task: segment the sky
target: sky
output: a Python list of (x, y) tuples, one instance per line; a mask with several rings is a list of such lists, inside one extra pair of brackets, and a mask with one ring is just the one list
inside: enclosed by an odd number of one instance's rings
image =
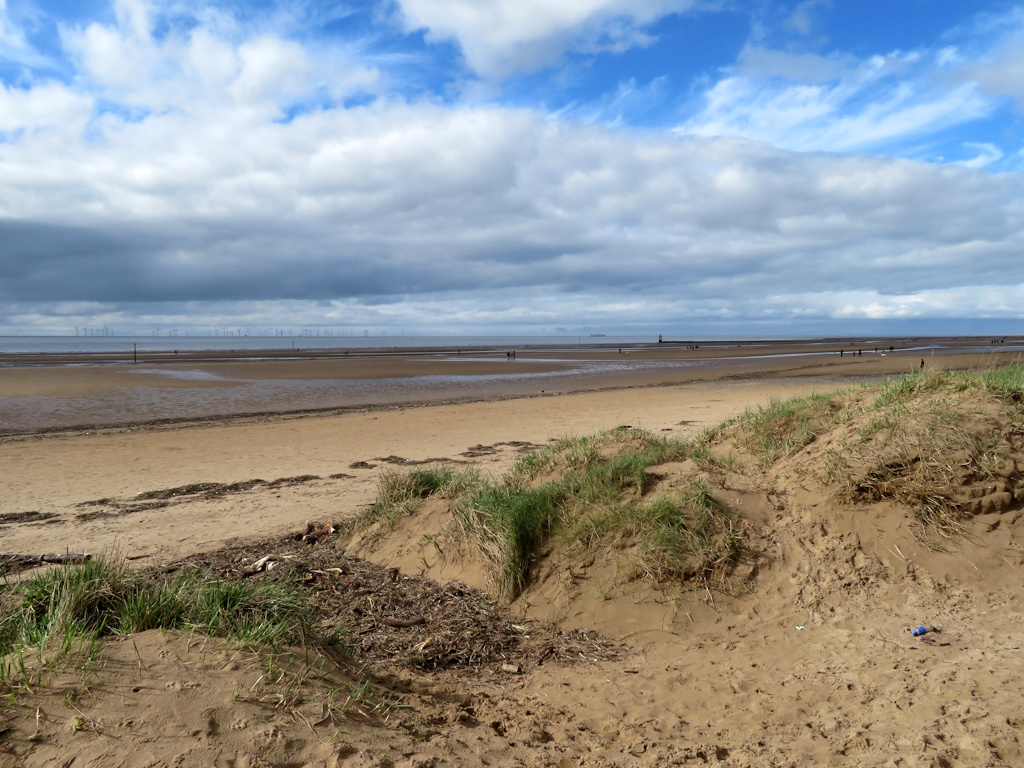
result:
[(0, 0), (0, 334), (64, 334), (91, 327), (127, 334), (174, 328), (194, 334), (225, 326), (257, 334), (302, 327), (357, 334), (665, 334), (669, 337), (1024, 333), (1024, 2), (933, 0), (227, 0)]

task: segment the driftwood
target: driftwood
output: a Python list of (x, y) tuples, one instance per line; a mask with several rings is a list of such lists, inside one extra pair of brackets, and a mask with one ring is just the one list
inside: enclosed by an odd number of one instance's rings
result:
[(38, 555), (20, 554), (6, 554), (0, 553), (0, 575), (17, 573), (44, 564), (69, 564), (91, 560), (91, 555), (84, 553), (42, 554)]
[(320, 540), (335, 533), (336, 529), (333, 525), (332, 521), (328, 521), (325, 525), (317, 527), (316, 523), (307, 521), (304, 534), (301, 536), (301, 540), (313, 544), (319, 543)]
[(243, 576), (251, 576), (265, 569), (270, 570), (273, 566), (276, 557), (268, 555), (261, 558), (251, 565), (243, 570)]
[(261, 558), (249, 566), (243, 569), (242, 574), (243, 578), (251, 576), (261, 572), (268, 572), (274, 569), (280, 562), (288, 560), (294, 560), (296, 555), (267, 555)]
[(46, 563), (63, 564), (75, 562), (79, 562), (91, 560), (91, 555), (83, 553), (67, 553), (65, 554), (44, 554), (38, 555), (16, 554), (0, 554), (0, 563), (16, 562), (21, 563)]

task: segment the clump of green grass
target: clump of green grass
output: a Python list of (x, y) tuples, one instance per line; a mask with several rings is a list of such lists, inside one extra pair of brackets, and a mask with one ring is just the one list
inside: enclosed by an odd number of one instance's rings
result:
[(104, 558), (53, 569), (7, 587), (0, 597), (0, 684), (11, 691), (19, 679), (26, 686), (31, 678), (25, 664), (25, 653), (30, 650), (49, 666), (55, 659), (67, 658), (82, 648), (92, 649), (86, 655), (93, 658), (103, 636), (128, 634), (156, 628), (183, 628), (253, 646), (270, 647), (303, 642), (317, 638), (312, 626), (312, 616), (297, 584), (240, 582), (212, 579), (206, 574), (195, 572), (160, 580), (129, 570), (125, 564)]
[(103, 557), (41, 573), (11, 587), (0, 601), (0, 654), (17, 644), (33, 644), (52, 634), (128, 634), (155, 628), (195, 628), (207, 634), (245, 643), (275, 645), (300, 641), (309, 634), (308, 607), (297, 584), (219, 580), (197, 570), (161, 580), (130, 570), (126, 565)]
[(713, 501), (703, 482), (668, 499), (646, 500), (652, 467), (693, 457), (700, 447), (693, 443), (662, 438), (638, 429), (620, 428), (592, 436), (568, 438), (517, 462), (500, 481), (483, 483), (462, 499), (455, 509), (453, 535), (474, 541), (490, 566), (493, 591), (499, 599), (510, 601), (523, 591), (537, 551), (546, 542), (582, 551), (615, 544), (633, 546), (637, 552), (634, 575), (662, 581), (674, 578), (706, 580), (735, 562), (739, 551), (739, 535), (722, 531), (733, 531), (725, 508)]
[(347, 531), (349, 535), (367, 530), (375, 525), (379, 525), (378, 536), (393, 528), (399, 519), (414, 512), (417, 504), (424, 499), (436, 495), (446, 498), (453, 498), (478, 484), (478, 473), (472, 469), (457, 471), (451, 468), (442, 466), (416, 469), (408, 472), (400, 472), (388, 467), (377, 478), (378, 494), (373, 504), (354, 519)]
[(510, 484), (528, 484), (545, 475), (585, 472), (589, 467), (606, 465), (609, 455), (634, 454), (646, 467), (690, 458), (693, 452), (693, 444), (687, 441), (657, 436), (645, 430), (629, 427), (619, 427), (588, 436), (562, 438), (546, 448), (523, 457), (506, 473), (505, 480)]
[(955, 372), (942, 371), (935, 369), (919, 369), (904, 375), (888, 380), (882, 385), (877, 397), (871, 407), (875, 409), (883, 409), (904, 404), (915, 398), (928, 393), (935, 392), (949, 385), (955, 378), (963, 382), (967, 381), (962, 374), (958, 376)]
[(862, 409), (865, 419), (856, 433), (857, 439), (847, 439), (826, 453), (825, 478), (842, 486), (841, 495), (851, 501), (893, 500), (906, 507), (925, 528), (947, 536), (962, 531), (964, 519), (970, 514), (971, 498), (965, 487), (977, 481), (989, 482), (1007, 458), (1009, 448), (998, 427), (1000, 417), (1012, 424), (1024, 394), (1024, 366), (1016, 364), (987, 371), (920, 370), (882, 384)]
[(991, 391), (1018, 404), (1024, 400), (1024, 364), (1017, 363), (986, 371), (974, 373), (972, 377)]
[(454, 523), (457, 536), (467, 538), (477, 545), (491, 569), (491, 581), (498, 596), (507, 600), (513, 599), (523, 590), (534, 554), (541, 542), (557, 527), (559, 519), (559, 507), (567, 491), (560, 483), (547, 483), (537, 488), (529, 488), (501, 483), (486, 483), (470, 494), (455, 508)]
[(848, 500), (865, 501), (893, 500), (908, 508), (924, 526), (948, 534), (962, 530), (962, 521), (968, 514), (968, 499), (963, 487), (977, 480), (988, 480), (994, 475), (1007, 446), (1001, 444), (999, 434), (982, 414), (960, 402), (959, 385), (964, 379), (950, 377), (945, 389), (931, 390), (915, 399), (893, 399), (873, 413), (855, 441), (847, 441), (842, 451), (836, 451), (829, 457), (835, 461), (832, 473), (843, 489), (842, 493)]
[(874, 404), (874, 408), (885, 408), (897, 403), (905, 402), (917, 396), (942, 390), (959, 391), (984, 389), (1002, 398), (1020, 403), (1024, 398), (1024, 363), (1016, 363), (987, 370), (977, 371), (943, 370), (931, 369), (919, 370), (885, 382)]
[(747, 410), (731, 423), (724, 425), (733, 427), (739, 443), (759, 454), (761, 467), (766, 469), (780, 459), (814, 442), (821, 434), (835, 425), (840, 418), (843, 411), (840, 392), (814, 394), (804, 397), (796, 397), (785, 400), (771, 399), (768, 404)]
[(627, 578), (644, 577), (659, 583), (695, 581), (721, 585), (723, 578), (745, 555), (743, 538), (729, 510), (711, 494), (703, 479), (692, 479), (673, 494), (638, 503), (613, 504), (596, 510), (590, 515), (580, 516), (563, 532), (563, 536), (573, 541), (585, 551), (599, 544), (634, 545), (636, 550)]

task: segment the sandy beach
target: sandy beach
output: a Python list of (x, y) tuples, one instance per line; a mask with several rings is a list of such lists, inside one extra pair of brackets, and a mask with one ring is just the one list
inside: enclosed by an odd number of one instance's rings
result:
[[(599, 766), (1019, 765), (1024, 759), (1019, 701), (1024, 679), (1020, 501), (1009, 487), (1009, 502), (971, 520), (965, 537), (938, 545), (919, 536), (898, 510), (874, 508), (868, 516), (821, 493), (797, 474), (775, 480), (787, 493), (729, 476), (720, 492), (741, 502), (772, 553), (743, 594), (664, 594), (639, 590), (598, 597), (585, 583), (601, 581), (597, 563), (575, 599), (566, 602), (553, 581), (510, 608), (525, 620), (555, 620), (559, 627), (594, 630), (622, 647), (621, 655), (499, 677), (379, 670), (410, 706), (389, 721), (359, 720), (332, 736), (303, 717), (237, 696), (258, 674), (258, 665), (242, 653), (203, 644), (176, 634), (145, 633), (135, 644), (111, 640), (97, 690), (75, 703), (93, 729), (70, 730), (62, 724), (73, 714), (56, 700), (35, 699), (8, 711), (0, 737), (0, 765), (510, 765)], [(769, 400), (829, 391), (920, 367), (982, 368), (1017, 357), (1012, 353), (947, 351), (851, 355), (794, 344), (756, 350), (657, 350), (521, 351), (513, 364), (504, 355), (292, 360), (148, 360), (141, 364), (34, 365), (1, 368), (0, 537), (4, 553), (82, 552), (119, 554), (140, 567), (190, 560), (225, 547), (260, 546), (304, 530), (308, 521), (345, 523), (374, 500), (382, 471), (445, 463), (497, 477), (526, 452), (560, 438), (628, 425), (669, 437), (690, 437)], [(420, 540), (432, 523), (424, 517), (370, 557), (405, 574), (455, 578), (483, 587), (479, 572), (425, 560)], [(926, 620), (944, 625), (936, 643), (923, 644), (906, 630)], [(343, 390), (337, 382), (399, 382), (392, 391)], [(47, 738), (25, 742), (35, 710), (45, 711)], [(278, 385), (301, 381), (305, 394), (292, 401)], [(437, 385), (402, 388), (399, 383), (426, 377)], [(206, 395), (234, 391), (234, 399)]]

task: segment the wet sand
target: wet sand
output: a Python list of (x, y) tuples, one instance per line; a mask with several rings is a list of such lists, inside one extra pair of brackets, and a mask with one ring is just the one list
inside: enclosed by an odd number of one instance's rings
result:
[(925, 364), (942, 367), (986, 367), (1018, 359), (1022, 353), (970, 340), (891, 340), (896, 352), (882, 354), (883, 344), (783, 342), (700, 346), (667, 344), (617, 348), (589, 347), (568, 350), (543, 348), (518, 350), (514, 361), (502, 350), (476, 350), (462, 354), (452, 350), (386, 350), (354, 354), (306, 352), (298, 356), (277, 351), (260, 354), (189, 353), (142, 356), (137, 364), (116, 362), (104, 355), (64, 355), (6, 356), (0, 362), (0, 436), (45, 430), (227, 418), (260, 414), (306, 413), (419, 404), (463, 402), (761, 377), (831, 377), (839, 381), (905, 373)]

